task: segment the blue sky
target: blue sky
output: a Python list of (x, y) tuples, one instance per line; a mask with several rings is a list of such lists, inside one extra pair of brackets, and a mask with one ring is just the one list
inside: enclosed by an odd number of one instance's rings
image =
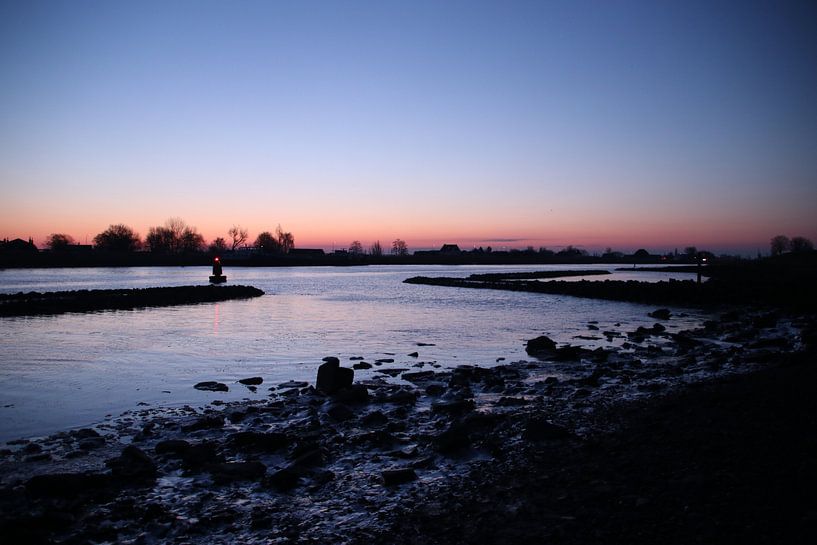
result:
[(525, 244), (669, 248), (689, 244), (739, 250), (765, 249), (774, 234), (817, 236), (817, 13), (813, 3), (747, 2), (4, 2), (0, 6), (0, 182), (4, 194), (0, 236), (42, 236), (64, 231), (81, 240), (113, 223), (127, 223), (143, 233), (171, 216), (181, 216), (211, 239), (238, 222), (254, 233), (283, 224), (301, 245), (348, 245), (349, 241), (402, 238), (415, 248), (453, 241), (465, 246), (503, 237)]

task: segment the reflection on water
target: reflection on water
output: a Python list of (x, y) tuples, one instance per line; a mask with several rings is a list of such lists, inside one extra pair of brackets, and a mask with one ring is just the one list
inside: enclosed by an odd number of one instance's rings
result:
[[(587, 321), (597, 320), (600, 329), (631, 330), (654, 321), (645, 315), (653, 307), (563, 296), (402, 284), (403, 279), (415, 275), (466, 276), (473, 273), (557, 269), (565, 266), (484, 267), (480, 266), (375, 266), (340, 268), (229, 268), (231, 283), (255, 285), (268, 295), (250, 300), (141, 310), (0, 319), (0, 439), (51, 432), (65, 427), (92, 423), (135, 407), (140, 402), (157, 405), (206, 403), (213, 400), (264, 396), (266, 387), (253, 394), (234, 381), (255, 374), (274, 384), (292, 379), (312, 381), (322, 356), (379, 358), (394, 353), (395, 365), (405, 366), (421, 361), (450, 365), (467, 364), (494, 365), (499, 357), (511, 361), (525, 358), (524, 340), (544, 333), (559, 341), (606, 346), (606, 340), (575, 340), (574, 335), (588, 335)], [(206, 284), (208, 267), (59, 270), (0, 270), (0, 291), (4, 292)], [(195, 391), (191, 385), (204, 379), (229, 382), (231, 392), (220, 394)], [(604, 277), (610, 279), (666, 279), (669, 274), (627, 272)], [(690, 312), (688, 317), (670, 321), (671, 330), (695, 325), (700, 317)], [(419, 350), (418, 360), (405, 356)], [(677, 274), (676, 278), (693, 278), (692, 274)], [(364, 378), (373, 370), (357, 373)]]

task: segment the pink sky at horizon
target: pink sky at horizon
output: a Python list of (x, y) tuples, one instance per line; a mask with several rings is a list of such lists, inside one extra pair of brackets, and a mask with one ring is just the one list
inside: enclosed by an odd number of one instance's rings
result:
[[(311, 247), (329, 250), (347, 248), (353, 240), (360, 240), (365, 248), (378, 239), (386, 250), (395, 238), (404, 239), (411, 250), (436, 248), (445, 243), (454, 243), (465, 249), (490, 246), (496, 250), (542, 246), (557, 250), (569, 244), (595, 252), (610, 247), (615, 250), (630, 251), (643, 247), (651, 251), (670, 251), (690, 246), (719, 252), (749, 255), (768, 252), (769, 239), (774, 235), (805, 236), (817, 241), (817, 229), (795, 222), (785, 224), (749, 222), (734, 217), (702, 218), (692, 214), (675, 218), (618, 218), (610, 216), (583, 219), (579, 216), (552, 219), (530, 218), (522, 224), (519, 217), (478, 221), (466, 217), (441, 221), (425, 218), (420, 221), (413, 220), (410, 213), (375, 214), (372, 219), (349, 217), (343, 214), (320, 221), (322, 210), (304, 218), (282, 213), (281, 220), (252, 218), (241, 219), (239, 213), (227, 214), (221, 211), (209, 216), (207, 223), (191, 214), (180, 217), (204, 236), (208, 243), (219, 236), (229, 240), (228, 229), (235, 223), (249, 231), (249, 244), (262, 231), (274, 231), (278, 224), (295, 236), (296, 247)], [(7, 211), (0, 220), (0, 238), (32, 238), (41, 249), (51, 233), (67, 233), (78, 243), (93, 244), (93, 237), (113, 223), (123, 223), (133, 228), (143, 239), (150, 227), (162, 225), (170, 215), (152, 214), (147, 220), (134, 213), (111, 214), (103, 208), (77, 214), (71, 204), (60, 212), (50, 213), (44, 218)]]
[(82, 244), (112, 224), (125, 223), (141, 234), (173, 217), (180, 217), (211, 241), (237, 223), (249, 229), (250, 239), (281, 224), (299, 247), (343, 248), (358, 239), (366, 246), (379, 239), (387, 249), (398, 236), (412, 249), (434, 248), (444, 243), (513, 248), (578, 246), (593, 252), (605, 249), (667, 251), (687, 246), (745, 255), (768, 251), (770, 238), (779, 234), (817, 239), (817, 69), (817, 4), (781, 1), (771, 6), (745, 2), (664, 4), (652, 2), (539, 2), (409, 3), (268, 2), (91, 2), (0, 2), (0, 59), (5, 85), (0, 86), (0, 238), (33, 238), (39, 246), (50, 233), (66, 233)]

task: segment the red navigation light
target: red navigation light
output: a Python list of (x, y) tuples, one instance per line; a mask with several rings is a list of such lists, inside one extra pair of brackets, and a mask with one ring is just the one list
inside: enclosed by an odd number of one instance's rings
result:
[(216, 257), (214, 258), (216, 262), (220, 261), (220, 258), (218, 257)]

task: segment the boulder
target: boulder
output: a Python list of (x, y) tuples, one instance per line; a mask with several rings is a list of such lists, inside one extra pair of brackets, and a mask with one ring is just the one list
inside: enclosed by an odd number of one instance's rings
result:
[(222, 391), (224, 392), (229, 391), (228, 385), (214, 381), (204, 381), (206, 382), (201, 382), (194, 385), (194, 389), (205, 391), (213, 391), (215, 392)]
[(651, 317), (660, 320), (667, 320), (671, 317), (671, 312), (665, 308), (661, 308), (647, 314)]
[(334, 357), (326, 357), (324, 362), (318, 369), (316, 384), (317, 389), (327, 394), (331, 394), (345, 387), (351, 386), (354, 378), (354, 370), (350, 368), (340, 367), (339, 360)]
[(173, 455), (180, 455), (190, 449), (191, 445), (188, 441), (182, 440), (165, 440), (157, 443), (154, 448), (154, 452), (160, 455), (164, 454)]
[(238, 382), (244, 385), (249, 386), (257, 386), (263, 383), (263, 378), (261, 377), (249, 377), (251, 378), (240, 379)]
[(530, 355), (534, 355), (546, 352), (552, 352), (556, 347), (556, 342), (546, 336), (541, 336), (527, 341), (526, 352)]
[(363, 370), (370, 369), (373, 367), (370, 363), (363, 361), (361, 361), (352, 365), (355, 370)]

